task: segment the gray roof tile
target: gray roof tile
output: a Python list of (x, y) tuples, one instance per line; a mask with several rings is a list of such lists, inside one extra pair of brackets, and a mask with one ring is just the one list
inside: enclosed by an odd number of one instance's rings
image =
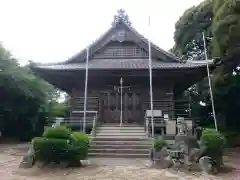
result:
[[(149, 67), (149, 63), (148, 59), (95, 59), (89, 61), (89, 69), (140, 69), (148, 69)], [(168, 69), (189, 68), (195, 68), (202, 67), (206, 66), (206, 63), (199, 63), (193, 62), (195, 63), (189, 62), (184, 63), (176, 62), (166, 62), (154, 60), (152, 60), (152, 69)], [(64, 70), (84, 70), (86, 65), (84, 62), (82, 63), (68, 64), (38, 65), (34, 68), (41, 69)]]

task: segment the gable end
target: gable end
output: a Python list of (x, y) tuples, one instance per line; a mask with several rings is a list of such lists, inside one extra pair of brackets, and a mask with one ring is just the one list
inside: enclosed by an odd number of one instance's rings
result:
[[(132, 27), (127, 15), (124, 15), (124, 11), (119, 11), (119, 15), (115, 18), (114, 22), (109, 30), (89, 47), (89, 58), (97, 59), (104, 58), (145, 58), (149, 56), (149, 52), (148, 41), (145, 37), (140, 34)], [(157, 46), (151, 43), (151, 55), (153, 59), (169, 62), (175, 62), (179, 63), (181, 61), (177, 57), (161, 49)], [(86, 59), (87, 50), (85, 49), (80, 52), (65, 62), (65, 64), (84, 62)]]
[(117, 58), (148, 58), (149, 55), (147, 51), (144, 49), (138, 46), (133, 42), (127, 41), (121, 42), (117, 41), (113, 41), (111, 42), (93, 54), (92, 59), (96, 59)]

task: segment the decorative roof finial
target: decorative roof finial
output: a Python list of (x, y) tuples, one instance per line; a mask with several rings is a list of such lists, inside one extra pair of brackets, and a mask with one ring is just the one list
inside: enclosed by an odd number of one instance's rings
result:
[(129, 16), (126, 14), (124, 9), (120, 9), (117, 11), (117, 15), (114, 16), (114, 19), (112, 25), (114, 25), (121, 21), (127, 23), (125, 24), (131, 25), (131, 23), (129, 19)]

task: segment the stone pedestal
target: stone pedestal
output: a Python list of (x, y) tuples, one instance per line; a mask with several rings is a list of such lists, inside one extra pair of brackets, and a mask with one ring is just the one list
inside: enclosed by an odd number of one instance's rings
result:
[(193, 121), (191, 120), (185, 120), (185, 122), (187, 126), (188, 129), (190, 129), (188, 130), (192, 132), (192, 135), (194, 135), (193, 128)]
[(176, 134), (176, 121), (174, 120), (170, 120), (166, 122), (166, 135), (171, 135), (175, 136)]

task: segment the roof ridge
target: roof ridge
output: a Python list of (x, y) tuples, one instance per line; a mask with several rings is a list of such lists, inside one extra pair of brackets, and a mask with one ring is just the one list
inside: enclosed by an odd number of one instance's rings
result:
[[(179, 59), (180, 58), (167, 51), (161, 48), (152, 42), (150, 38), (151, 45), (153, 45), (156, 49), (169, 56), (171, 56), (175, 59), (179, 61), (182, 61)], [(148, 43), (148, 39), (143, 35), (136, 30), (135, 28), (128, 24), (124, 22), (123, 22), (129, 29), (137, 35), (143, 39), (141, 40), (143, 40), (147, 43)]]
[[(117, 17), (115, 14), (114, 19), (114, 21), (109, 29), (106, 31), (94, 41), (85, 48), (71, 57), (67, 60), (61, 63), (62, 64), (67, 64), (73, 62), (77, 57), (86, 55), (86, 49), (92, 47), (98, 43), (102, 40), (111, 32), (116, 28), (116, 26), (120, 24), (121, 23), (132, 32), (135, 36), (140, 38), (144, 43), (148, 43), (148, 39), (140, 33), (133, 27), (132, 26), (130, 21), (129, 20), (128, 15), (126, 15), (124, 10), (120, 9), (119, 11), (118, 9), (118, 13)], [(151, 45), (154, 49), (169, 57), (174, 61), (172, 62), (182, 62), (178, 57), (169, 52), (165, 50), (164, 50), (152, 42), (150, 38)]]
[[(149, 69), (149, 63), (143, 59), (139, 59), (139, 62), (134, 59), (123, 59), (123, 61), (108, 61), (108, 59), (103, 59), (108, 62), (107, 63), (103, 63), (99, 61), (95, 61), (89, 62), (89, 69), (97, 69), (101, 70), (106, 69), (106, 70), (115, 69)], [(188, 63), (168, 62), (163, 62), (154, 60), (152, 64), (152, 69), (172, 69), (197, 68), (206, 67), (207, 63)], [(46, 69), (65, 70), (63, 69), (70, 70), (78, 69), (81, 70), (85, 70), (86, 66), (84, 62), (82, 63), (61, 64), (57, 64), (47, 65), (45, 64), (41, 65), (37, 65), (31, 66), (31, 68), (36, 69)]]
[[(104, 33), (97, 38), (97, 39), (87, 46), (87, 47), (91, 47), (92, 46), (101, 40), (109, 33), (117, 26), (115, 25), (117, 24), (113, 25), (106, 31), (104, 32), (106, 33)], [(83, 49), (79, 52), (74, 55), (64, 62), (65, 63), (67, 63), (78, 56), (79, 55), (87, 51), (85, 50), (88, 48), (85, 48)]]

